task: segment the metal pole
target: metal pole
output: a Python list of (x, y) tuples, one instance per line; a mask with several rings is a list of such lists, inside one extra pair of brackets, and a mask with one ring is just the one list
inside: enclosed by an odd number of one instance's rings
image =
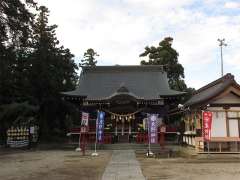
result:
[(151, 152), (151, 145), (150, 132), (150, 116), (149, 114), (147, 121), (148, 119), (148, 152), (147, 156), (150, 156), (154, 154)]
[(222, 50), (222, 46), (220, 46), (221, 54), (221, 75), (223, 78), (223, 59)]
[(96, 124), (95, 137), (95, 153), (96, 153), (97, 139), (97, 125), (98, 121), (97, 123), (98, 120), (96, 118)]
[(208, 157), (209, 155), (209, 148), (210, 150), (209, 145), (209, 140), (207, 145), (208, 147), (207, 146), (208, 150)]
[(79, 145), (75, 150), (76, 151), (81, 151), (81, 146), (80, 148), (81, 144), (80, 140), (81, 138), (81, 127), (80, 125), (79, 138), (78, 144), (79, 142), (78, 146)]
[(94, 153), (90, 154), (93, 156), (98, 156), (97, 149), (96, 151), (97, 147), (97, 140), (98, 136), (97, 135), (98, 121), (98, 115), (99, 111), (97, 114), (96, 124), (95, 133), (95, 142), (94, 149)]
[[(78, 146), (79, 145), (75, 150), (76, 151), (81, 151), (81, 131), (82, 119), (81, 120), (79, 134), (79, 139), (78, 144), (79, 142)], [(82, 117), (81, 116), (81, 118), (82, 118)]]
[(224, 72), (223, 71), (223, 53), (222, 48), (223, 46), (227, 46), (226, 42), (225, 44), (225, 39), (224, 38), (222, 39), (218, 39), (220, 48), (221, 56), (221, 75), (222, 77)]
[(149, 156), (151, 151), (151, 147), (149, 146), (151, 146), (150, 141), (150, 118), (148, 118), (148, 156)]

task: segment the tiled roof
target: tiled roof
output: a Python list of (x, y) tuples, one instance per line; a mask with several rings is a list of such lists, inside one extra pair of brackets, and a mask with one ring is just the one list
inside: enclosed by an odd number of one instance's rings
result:
[(162, 66), (151, 65), (141, 66), (120, 66), (105, 66), (87, 67), (83, 67), (80, 77), (79, 86), (76, 90), (62, 93), (67, 96), (84, 97), (90, 100), (95, 100), (108, 99), (115, 94), (122, 93), (131, 95), (131, 94), (140, 99), (159, 99), (163, 96), (174, 96), (184, 94), (183, 92), (176, 91), (169, 88), (168, 80), (166, 72), (164, 72)]
[(194, 94), (184, 105), (186, 107), (197, 105), (208, 101), (217, 96), (229, 87), (234, 84), (234, 85), (239, 86), (234, 79), (234, 76), (231, 74), (229, 73), (224, 76), (212, 82), (201, 88), (197, 90)]

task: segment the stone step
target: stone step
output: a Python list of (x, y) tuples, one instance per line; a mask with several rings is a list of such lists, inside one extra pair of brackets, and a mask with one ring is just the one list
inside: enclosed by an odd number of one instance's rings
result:
[[(129, 149), (136, 150), (146, 150), (148, 148), (148, 144), (142, 144), (126, 143), (117, 143), (115, 144), (103, 144), (98, 146), (99, 149), (108, 150), (131, 150)], [(155, 145), (151, 145), (151, 149), (158, 149), (161, 147), (157, 144)], [(94, 149), (94, 146), (93, 147)]]
[[(113, 144), (97, 144), (97, 149), (106, 150), (131, 150), (129, 149), (136, 150), (147, 150), (148, 148), (148, 144), (144, 144), (130, 143), (117, 143)], [(159, 144), (151, 144), (151, 149), (153, 150), (157, 150), (161, 148)], [(69, 144), (69, 145), (65, 147), (71, 148), (75, 148), (79, 146), (78, 145), (77, 143), (72, 143), (74, 144)], [(87, 149), (92, 150), (96, 147), (95, 146), (94, 144), (88, 144), (87, 147)], [(166, 146), (169, 146), (167, 143)]]

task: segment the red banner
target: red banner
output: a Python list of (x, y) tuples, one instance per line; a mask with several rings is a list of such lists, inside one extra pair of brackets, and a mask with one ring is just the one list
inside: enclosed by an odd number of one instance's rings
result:
[(203, 115), (203, 130), (202, 134), (203, 132), (203, 137), (204, 141), (210, 141), (211, 137), (211, 133), (212, 119), (212, 112), (206, 111), (204, 111), (202, 117)]

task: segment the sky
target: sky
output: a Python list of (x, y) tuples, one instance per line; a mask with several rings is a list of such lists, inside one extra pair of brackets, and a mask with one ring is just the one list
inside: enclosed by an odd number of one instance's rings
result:
[(223, 47), (224, 73), (232, 73), (237, 81), (240, 83), (240, 0), (36, 0), (40, 5), (44, 5), (48, 7), (50, 11), (50, 15), (49, 20), (50, 24), (57, 24), (58, 26), (56, 33), (60, 42), (65, 48), (69, 48), (74, 55), (76, 63), (79, 63), (84, 53), (88, 48), (92, 48), (100, 55), (97, 59), (99, 65), (139, 65), (141, 60), (147, 60), (147, 58), (139, 58), (139, 54), (144, 53), (144, 47), (149, 46), (157, 46), (160, 41), (169, 36), (173, 38), (173, 47), (179, 54), (179, 62), (184, 66), (185, 72), (185, 81), (189, 87), (199, 88), (216, 79), (221, 77), (221, 67), (220, 50), (218, 38), (225, 39), (227, 46)]

